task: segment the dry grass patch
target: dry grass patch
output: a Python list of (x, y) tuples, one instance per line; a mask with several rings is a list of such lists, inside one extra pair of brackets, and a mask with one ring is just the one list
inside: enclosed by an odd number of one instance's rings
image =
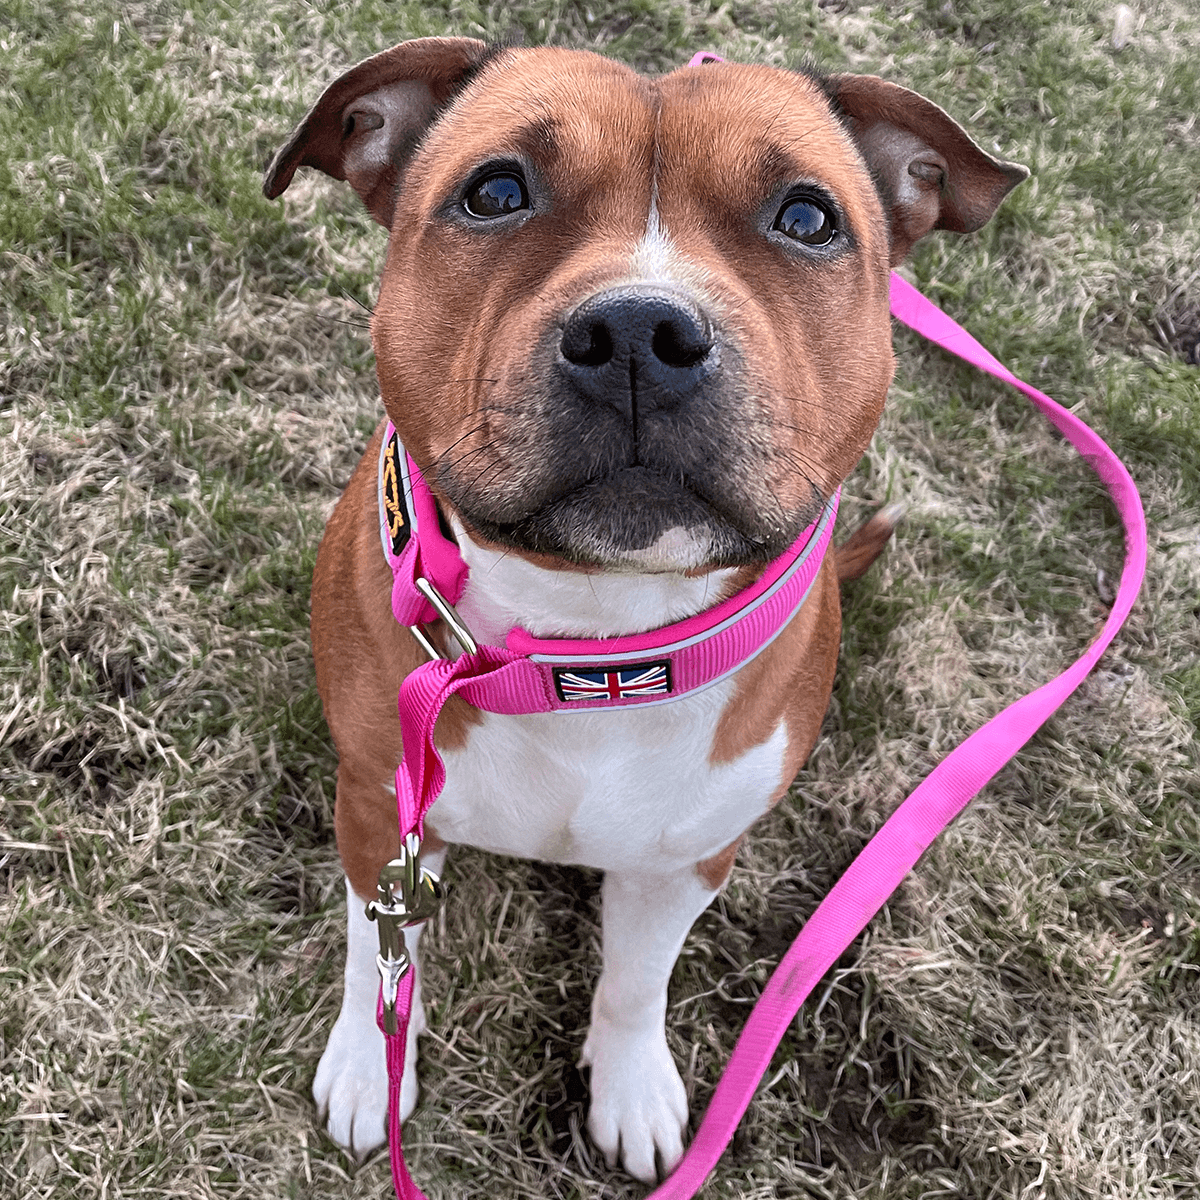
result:
[[(234, 11), (170, 0), (92, 5), (14, 0), (0, 45), (0, 857), (0, 1194), (48, 1200), (387, 1196), (387, 1161), (351, 1164), (318, 1127), (307, 1090), (341, 993), (342, 885), (332, 838), (333, 757), (313, 687), (307, 640), (308, 579), (323, 522), (379, 411), (365, 322), (384, 243), (351, 196), (321, 182), (300, 181), (277, 206), (258, 196), (258, 170), (315, 91), (349, 62), (402, 37), (450, 31), (592, 46), (658, 70), (709, 44), (736, 58), (876, 71), (923, 90), (1036, 174), (977, 238), (934, 240), (913, 262), (912, 277), (1018, 372), (1095, 423), (1132, 465), (1151, 518), (1151, 574), (1130, 625), (1081, 690), (929, 853), (795, 1022), (709, 1191), (729, 1198), (1181, 1200), (1200, 1194), (1200, 767), (1200, 381), (1192, 352), (1200, 261), (1199, 17), (1183, 0), (1145, 4), (1127, 49), (1112, 50), (1110, 8), (970, 0), (858, 9), (839, 4), (687, 3), (406, 6), (257, 0)], [(909, 503), (908, 523), (872, 575), (847, 589), (847, 640), (826, 734), (789, 800), (759, 826), (721, 899), (698, 921), (673, 978), (669, 1036), (698, 1114), (772, 965), (842, 868), (937, 759), (999, 707), (1061, 669), (1099, 628), (1120, 563), (1120, 534), (1101, 488), (1020, 398), (899, 334), (900, 373), (883, 426), (848, 489), (845, 525), (892, 498)], [(598, 962), (595, 875), (462, 852), (451, 860), (454, 900), (426, 939), (431, 1027), (423, 1057), (424, 1100), (408, 1131), (415, 1173), (432, 1196), (628, 1197), (641, 1191), (603, 1165), (584, 1135), (585, 1081), (574, 1068)]]

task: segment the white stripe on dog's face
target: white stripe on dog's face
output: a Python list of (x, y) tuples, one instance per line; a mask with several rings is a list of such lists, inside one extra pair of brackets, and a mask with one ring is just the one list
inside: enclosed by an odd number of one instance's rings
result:
[(633, 250), (627, 282), (648, 283), (700, 291), (709, 275), (705, 269), (690, 261), (679, 251), (659, 213), (657, 184), (652, 189), (645, 231)]
[(657, 185), (652, 190), (649, 210), (644, 234), (635, 247), (631, 262), (631, 271), (648, 282), (674, 282), (672, 271), (675, 258), (675, 250), (669, 234), (661, 221), (658, 208)]

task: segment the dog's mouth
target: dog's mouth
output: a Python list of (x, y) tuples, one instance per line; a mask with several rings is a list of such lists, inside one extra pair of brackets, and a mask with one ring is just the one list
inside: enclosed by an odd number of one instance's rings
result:
[[(436, 460), (436, 483), (470, 529), (492, 544), (580, 567), (617, 571), (698, 573), (721, 568), (764, 564), (781, 554), (822, 508), (826, 480), (813, 471), (820, 459), (789, 450), (790, 427), (779, 428), (773, 406), (756, 395), (736, 342), (676, 299), (654, 290), (623, 288), (602, 292), (576, 309), (567, 324), (591, 312), (587, 349), (581, 333), (576, 346), (556, 324), (522, 371), (498, 371), (479, 426)], [(701, 367), (691, 361), (677, 308), (711, 341)], [(602, 302), (613, 309), (602, 323), (591, 309)], [(643, 335), (637, 345), (615, 348), (636, 340), (618, 317)]]
[(580, 566), (643, 572), (683, 572), (767, 562), (783, 550), (791, 539), (784, 532), (764, 531), (766, 536), (749, 534), (739, 520), (689, 482), (642, 465), (630, 465), (574, 487), (542, 503), (518, 519), (506, 521), (489, 515), (469, 499), (450, 498), (467, 525), (487, 540), (520, 551), (557, 558)]

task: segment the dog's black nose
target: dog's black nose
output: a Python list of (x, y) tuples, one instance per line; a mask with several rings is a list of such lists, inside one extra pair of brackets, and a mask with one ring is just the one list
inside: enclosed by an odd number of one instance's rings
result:
[(615, 408), (631, 419), (639, 412), (670, 408), (686, 399), (714, 372), (720, 356), (711, 323), (696, 302), (680, 293), (649, 284), (632, 284), (604, 290), (579, 304), (565, 319), (560, 344), (560, 368), (584, 397)]

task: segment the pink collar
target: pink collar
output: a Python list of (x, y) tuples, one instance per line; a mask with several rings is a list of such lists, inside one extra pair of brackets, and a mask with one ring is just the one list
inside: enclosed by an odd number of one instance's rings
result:
[[(716, 683), (744, 666), (778, 635), (804, 603), (831, 541), (840, 490), (782, 556), (772, 561), (754, 584), (699, 615), (644, 633), (601, 639), (540, 639), (518, 627), (508, 631), (504, 647), (491, 648), (509, 659), (511, 670), (477, 679), (469, 702), (487, 711), (512, 714), (662, 704)], [(442, 533), (433, 495), (389, 420), (385, 429), (378, 466), (380, 533), (385, 556), (393, 572), (392, 611), (432, 653), (419, 626), (440, 616), (456, 622), (453, 606), (461, 598), (469, 573), (456, 544)]]

